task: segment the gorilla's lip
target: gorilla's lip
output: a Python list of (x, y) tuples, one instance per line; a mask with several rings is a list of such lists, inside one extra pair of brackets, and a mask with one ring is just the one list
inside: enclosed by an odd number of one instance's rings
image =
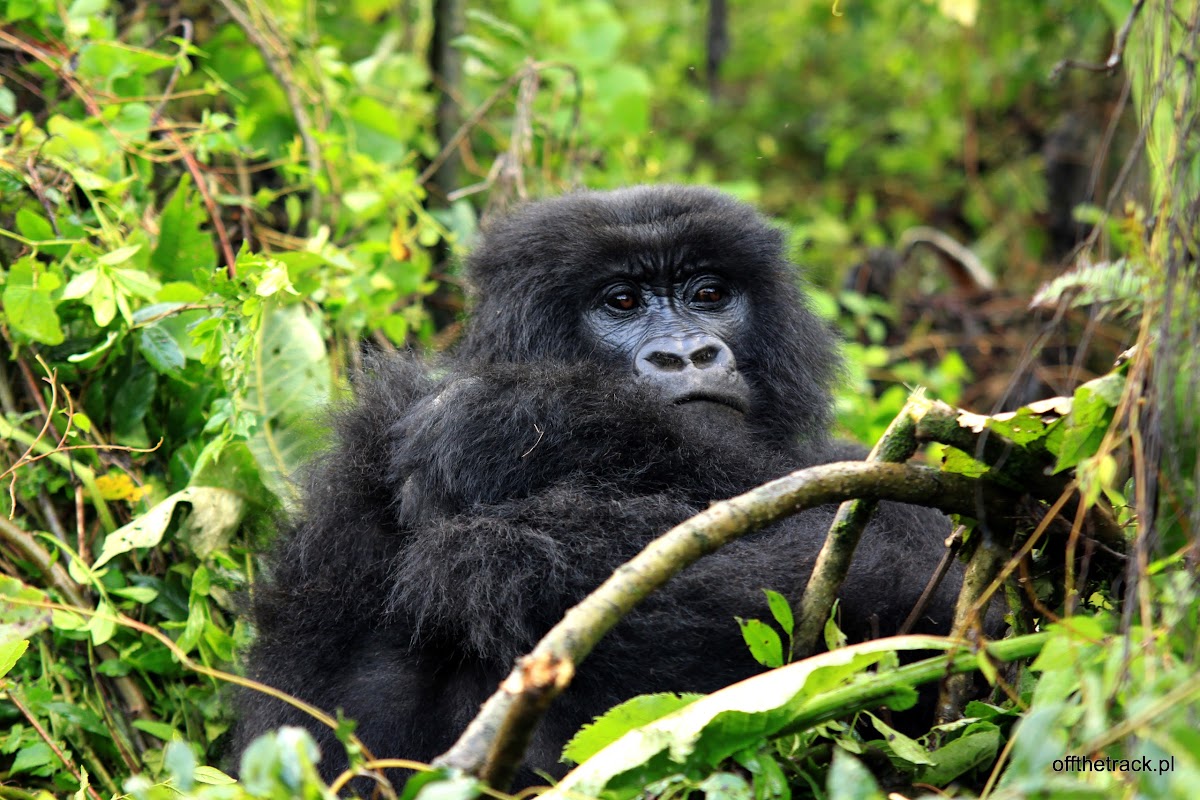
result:
[(673, 400), (673, 404), (678, 406), (700, 402), (714, 403), (725, 406), (741, 414), (745, 414), (748, 410), (746, 402), (741, 398), (734, 395), (704, 391), (691, 392)]

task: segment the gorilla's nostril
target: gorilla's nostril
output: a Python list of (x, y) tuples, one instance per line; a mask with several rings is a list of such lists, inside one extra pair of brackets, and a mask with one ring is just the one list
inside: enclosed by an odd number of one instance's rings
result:
[(719, 349), (713, 345), (708, 345), (693, 352), (690, 357), (691, 363), (698, 368), (702, 369), (707, 367), (717, 360), (719, 353)]
[(680, 356), (676, 354), (660, 351), (655, 351), (645, 356), (645, 360), (657, 368), (664, 371), (681, 371), (686, 365), (684, 359)]

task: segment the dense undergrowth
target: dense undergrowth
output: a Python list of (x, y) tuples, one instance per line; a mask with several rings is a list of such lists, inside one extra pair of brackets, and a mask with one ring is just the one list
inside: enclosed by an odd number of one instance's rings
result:
[[(1106, 0), (1104, 10), (1064, 0), (1032, 4), (1021, 14), (966, 1), (770, 5), (730, 4), (729, 45), (715, 78), (705, 78), (705, 10), (694, 4), (535, 0), (469, 4), (450, 50), (460, 68), (457, 82), (434, 81), (445, 10), (455, 5), (354, 0), (336, 8), (313, 2), (109, 3), (108, 0), (0, 0), (0, 475), (8, 494), (0, 517), (0, 797), (322, 797), (310, 741), (291, 730), (263, 740), (245, 755), (239, 783), (225, 775), (230, 683), (250, 633), (237, 615), (238, 596), (253, 583), (256, 556), (293, 499), (288, 478), (321, 438), (321, 407), (344, 390), (364, 348), (439, 348), (453, 344), (464, 297), (454, 266), (483, 213), (547, 191), (654, 181), (711, 182), (758, 202), (787, 225), (798, 260), (810, 267), (820, 301), (849, 333), (854, 370), (839, 400), (841, 428), (872, 442), (919, 384), (955, 404), (966, 393), (982, 413), (1021, 403), (1004, 401), (1002, 389), (970, 394), (996, 373), (1036, 373), (1043, 395), (1074, 394), (1074, 405), (1060, 402), (980, 425), (1045, 455), (1090, 503), (1108, 504), (1124, 547), (1098, 552), (1081, 516), (1034, 528), (1007, 559), (1008, 590), (1022, 655), (1041, 654), (1003, 670), (985, 655), (976, 666), (995, 688), (988, 700), (917, 741), (864, 710), (859, 722), (802, 716), (830, 696), (855, 710), (853, 687), (895, 655), (887, 651), (772, 673), (781, 704), (755, 718), (769, 723), (750, 736), (726, 718), (689, 724), (679, 698), (652, 700), (590, 732), (573, 756), (582, 761), (631, 725), (675, 710), (700, 736), (668, 767), (639, 750), (617, 763), (643, 780), (605, 789), (609, 796), (879, 797), (878, 783), (909, 796), (950, 785), (995, 797), (1189, 796), (1200, 785), (1200, 367), (1196, 287), (1198, 11), (1165, 1), (1138, 3), (1117, 76), (1071, 68), (1052, 81), (1049, 69), (1062, 57), (1105, 60), (1132, 7)], [(872, 248), (898, 248), (906, 230), (931, 224), (968, 243), (999, 281), (986, 300), (968, 298), (917, 256), (891, 297), (866, 297), (840, 288), (845, 268)], [(781, 664), (792, 612), (764, 599), (764, 618), (747, 640), (770, 666)], [(992, 325), (969, 309), (1015, 302), (1021, 319), (1037, 288), (1049, 323)], [(1086, 355), (1096, 342), (1137, 347), (1107, 379)], [(481, 788), (469, 778), (452, 777), (435, 785), (445, 795), (471, 796)], [(965, 453), (942, 449), (947, 470), (986, 471)], [(1064, 316), (1077, 322), (1067, 339), (1046, 347), (1046, 332)]]

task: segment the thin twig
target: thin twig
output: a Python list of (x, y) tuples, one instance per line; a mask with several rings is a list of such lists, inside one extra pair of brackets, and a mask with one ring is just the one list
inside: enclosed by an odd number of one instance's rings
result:
[(1108, 72), (1113, 70), (1121, 64), (1133, 24), (1145, 5), (1145, 0), (1136, 0), (1122, 27), (1115, 38), (1110, 55), (1104, 62), (1086, 62), (1074, 59), (1062, 59), (1051, 69), (1050, 80), (1057, 80), (1066, 69), (1077, 69), (1090, 72)]
[(227, 11), (258, 51), (282, 90), (297, 125), (313, 177), (313, 184), (310, 197), (311, 204), (307, 227), (311, 226), (312, 221), (320, 218), (322, 211), (322, 194), (319, 187), (319, 181), (325, 170), (319, 146), (312, 134), (313, 125), (295, 82), (291, 78), (291, 66), (287, 63), (285, 55), (277, 54), (244, 10), (232, 0), (216, 0)]
[[(85, 782), (81, 775), (70, 759), (58, 746), (53, 738), (32, 713), (26, 705), (15, 687), (10, 685), (7, 692), (8, 699), (23, 715), (49, 748), (80, 786), (84, 786)], [(100, 794), (88, 782), (87, 791), (92, 800), (102, 800)]]

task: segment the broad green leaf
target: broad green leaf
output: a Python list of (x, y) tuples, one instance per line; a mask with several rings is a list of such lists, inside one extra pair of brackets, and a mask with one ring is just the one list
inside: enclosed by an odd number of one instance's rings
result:
[(999, 415), (989, 418), (988, 428), (1019, 445), (1025, 445), (1040, 439), (1045, 435), (1047, 427), (1040, 414), (1029, 408), (1023, 408), (1014, 413)]
[(39, 741), (18, 751), (9, 769), (9, 773), (16, 774), (33, 770), (37, 768), (58, 761), (50, 747), (44, 742)]
[(6, 641), (0, 638), (0, 679), (8, 674), (28, 648), (29, 644), (28, 640), (22, 639), (10, 640)]
[(203, 540), (223, 540), (241, 520), (244, 501), (228, 490), (194, 485), (174, 493), (137, 518), (107, 536), (92, 568), (97, 569), (115, 557), (136, 548), (153, 547), (160, 543), (169, 525), (176, 507), (180, 503), (191, 503), (192, 514), (187, 525)]
[(52, 273), (45, 272), (32, 256), (26, 256), (14, 262), (9, 270), (2, 297), (4, 314), (10, 326), (15, 330), (35, 341), (50, 345), (61, 344), (65, 339), (51, 293), (61, 285), (60, 279)]
[(756, 619), (746, 620), (738, 617), (737, 621), (740, 627), (743, 638), (755, 660), (764, 666), (771, 668), (782, 666), (783, 662), (783, 654), (782, 643), (778, 633), (766, 623)]
[(45, 128), (51, 135), (43, 147), (43, 152), (47, 155), (62, 157), (64, 167), (72, 165), (71, 173), (73, 177), (84, 174), (93, 175), (99, 182), (99, 186), (85, 180), (84, 185), (90, 189), (106, 188), (111, 182), (100, 176), (90, 172), (85, 168), (102, 166), (110, 154), (103, 137), (89, 125), (81, 123), (64, 116), (56, 114), (50, 117)]
[(614, 707), (578, 731), (564, 748), (563, 755), (564, 759), (580, 764), (630, 731), (676, 711), (703, 696), (698, 694), (659, 693), (637, 696)]
[(753, 800), (754, 792), (749, 782), (740, 775), (728, 772), (717, 772), (704, 779), (697, 788), (706, 799), (719, 800)]
[(152, 300), (161, 288), (161, 283), (144, 271), (131, 269), (112, 269), (110, 273), (115, 284), (126, 294)]
[(151, 256), (150, 265), (160, 275), (169, 280), (191, 280), (195, 271), (199, 270), (207, 272), (216, 265), (216, 255), (211, 236), (204, 228), (208, 221), (207, 213), (202, 201), (192, 185), (191, 176), (184, 175), (170, 200), (163, 209), (159, 223), (160, 231), (157, 245)]
[(178, 733), (175, 728), (168, 724), (153, 720), (134, 720), (131, 725), (137, 729), (149, 734), (165, 742), (170, 742), (178, 737)]
[(163, 750), (163, 765), (173, 779), (173, 788), (186, 793), (191, 790), (195, 784), (195, 771), (197, 764), (195, 756), (190, 745), (182, 741), (170, 741)]
[(146, 586), (128, 586), (128, 587), (109, 589), (110, 593), (117, 596), (132, 600), (140, 604), (146, 604), (151, 602), (157, 598), (159, 594), (158, 590), (154, 588)]
[(95, 321), (100, 328), (107, 327), (115, 317), (117, 311), (115, 287), (111, 278), (106, 272), (100, 272), (97, 276), (92, 289), (88, 296), (88, 303), (92, 308)]
[(185, 364), (186, 359), (179, 345), (166, 328), (158, 325), (151, 325), (138, 330), (138, 348), (149, 364), (159, 373), (178, 377)]
[(62, 293), (62, 299), (66, 300), (82, 298), (88, 295), (94, 288), (100, 275), (100, 269), (93, 267), (74, 276), (67, 284)]
[(1112, 418), (1113, 410), (1120, 400), (1124, 385), (1123, 375), (1113, 373), (1084, 384), (1075, 391), (1070, 412), (1058, 425), (1062, 432), (1054, 472), (1058, 473), (1078, 465), (1081, 461), (1094, 455), (1102, 442)]
[(48, 220), (42, 215), (28, 207), (21, 207), (16, 213), (15, 217), (16, 229), (26, 238), (36, 243), (46, 240), (56, 239), (53, 228)]
[(290, 479), (307, 460), (319, 438), (313, 420), (328, 401), (331, 390), (330, 372), (324, 340), (303, 306), (295, 305), (274, 309), (265, 314), (258, 335), (242, 401), (245, 409), (257, 416), (258, 424), (247, 443), (259, 465), (264, 483), (285, 503), (294, 502), (295, 488)]
[(315, 762), (321, 757), (319, 751), (309, 732), (299, 727), (286, 726), (255, 739), (241, 755), (239, 774), (245, 791), (255, 797), (312, 797), (312, 793), (301, 793), (300, 789), (307, 782), (316, 780)]

